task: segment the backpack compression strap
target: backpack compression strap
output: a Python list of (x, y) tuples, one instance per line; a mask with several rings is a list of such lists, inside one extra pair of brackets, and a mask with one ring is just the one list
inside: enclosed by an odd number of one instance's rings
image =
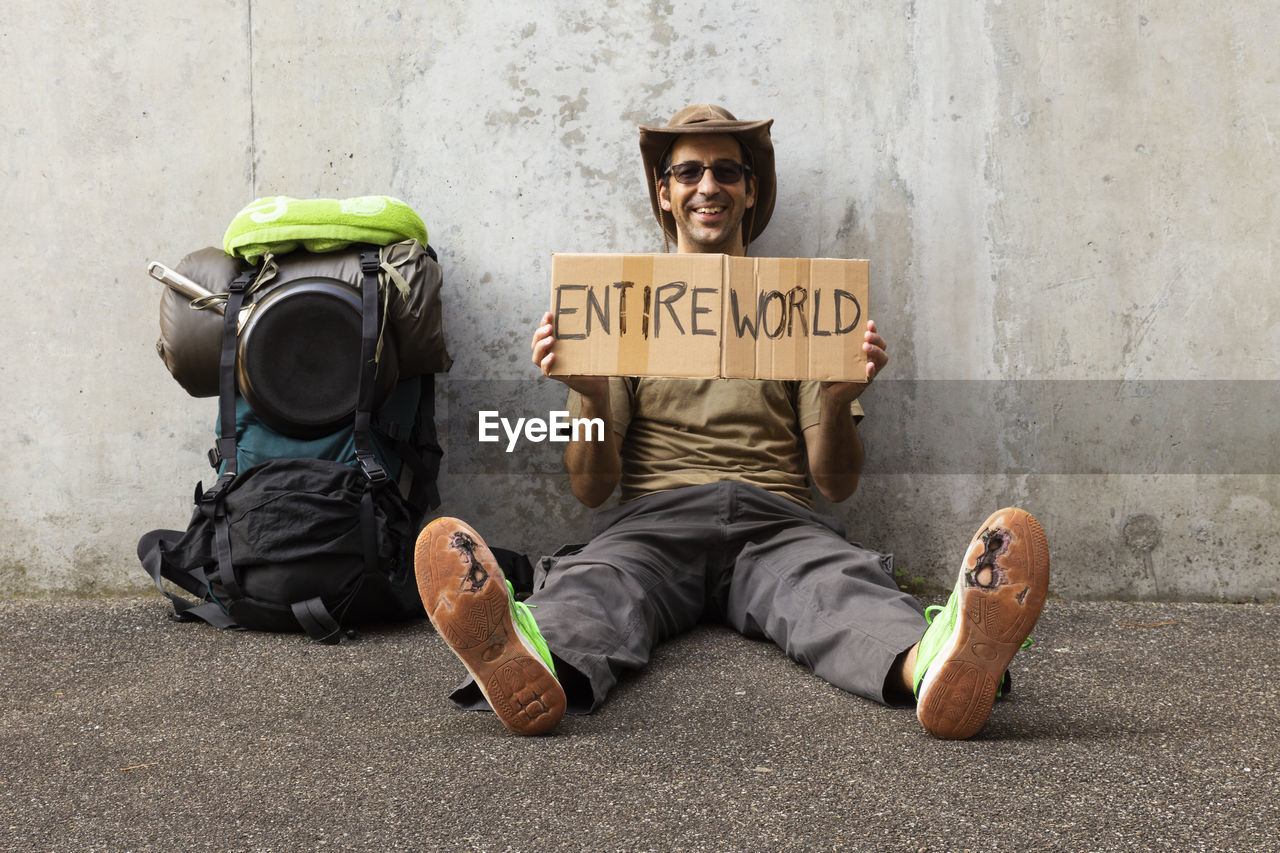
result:
[(225, 461), (224, 473), (206, 495), (206, 499), (213, 500), (219, 497), (238, 472), (238, 459), (236, 441), (235, 391), (236, 381), (235, 372), (239, 316), (250, 285), (258, 273), (258, 268), (250, 268), (239, 275), (230, 285), (225, 311), (219, 368), (219, 435), (214, 448), (209, 453), (210, 464), (215, 470)]
[(203, 598), (209, 594), (209, 580), (203, 569), (198, 567), (190, 571), (181, 571), (169, 566), (166, 572), (164, 551), (173, 547), (180, 541), (183, 535), (181, 531), (160, 529), (147, 532), (139, 541), (137, 551), (140, 562), (162, 594), (169, 598), (174, 608), (171, 618), (180, 621), (193, 621), (198, 618), (218, 628), (236, 628), (237, 624), (216, 601), (192, 602), (166, 589), (161, 579), (167, 577), (187, 591)]
[(362, 285), (362, 326), (361, 359), (356, 410), (354, 414), (354, 444), (360, 467), (374, 486), (380, 485), (388, 481), (388, 475), (378, 462), (374, 453), (371, 429), (376, 380), (378, 324), (378, 276), (381, 268), (380, 253), (376, 247), (361, 251)]
[[(373, 490), (390, 482), (388, 475), (378, 462), (374, 453), (371, 428), (377, 363), (378, 313), (378, 277), (381, 265), (379, 248), (371, 248), (361, 251), (362, 285), (362, 324), (361, 359), (356, 410), (354, 414), (353, 439), (358, 462), (367, 479), (366, 488), (361, 496), (360, 521), (363, 550), (364, 572), (335, 608), (340, 614), (353, 601), (363, 583), (364, 578), (376, 572), (378, 567), (377, 528), (373, 504)], [(290, 604), (294, 617), (314, 641), (330, 644), (340, 642), (342, 631), (341, 626), (319, 596)]]
[(251, 283), (259, 273), (256, 267), (243, 272), (231, 283), (225, 308), (224, 327), (219, 370), (219, 437), (209, 455), (211, 465), (216, 469), (223, 463), (223, 472), (215, 484), (199, 498), (199, 506), (202, 513), (214, 522), (214, 542), (218, 565), (218, 578), (232, 599), (243, 599), (243, 592), (235, 575), (230, 546), (229, 528), (225, 515), (225, 507), (222, 499), (238, 472), (238, 457), (236, 439), (235, 395), (236, 385), (235, 371), (239, 315)]
[[(238, 317), (248, 290), (258, 271), (251, 268), (241, 273), (229, 287), (219, 368), (220, 382), (220, 414), (219, 437), (209, 456), (210, 463), (216, 470), (225, 458), (227, 466), (213, 487), (206, 492), (198, 485), (195, 500), (202, 514), (214, 520), (215, 538), (220, 576), (229, 592), (239, 595), (239, 587), (231, 570), (229, 538), (223, 514), (221, 498), (237, 473), (234, 401), (234, 372)], [(181, 531), (155, 530), (144, 535), (137, 546), (139, 559), (161, 593), (169, 598), (174, 608), (174, 617), (180, 621), (191, 621), (197, 618), (222, 629), (239, 627), (220, 602), (213, 598), (210, 579), (202, 567), (188, 571), (165, 565), (163, 554), (183, 537)], [(167, 590), (161, 582), (165, 577), (204, 601), (192, 602)], [(229, 415), (224, 390), (232, 388)]]

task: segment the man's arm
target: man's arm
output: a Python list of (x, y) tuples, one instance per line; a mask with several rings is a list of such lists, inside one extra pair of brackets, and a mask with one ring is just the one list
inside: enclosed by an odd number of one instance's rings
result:
[[(621, 472), (620, 437), (614, 429), (608, 378), (599, 376), (558, 376), (553, 377), (580, 394), (583, 406), (579, 418), (600, 418), (604, 424), (603, 441), (589, 441), (590, 430), (584, 430), (585, 437), (569, 441), (564, 453), (564, 461), (574, 495), (587, 507), (597, 507), (607, 499), (619, 482)], [(555, 340), (552, 334), (552, 314), (546, 312), (532, 342), (532, 360), (547, 376), (556, 356), (552, 351)]]
[(864, 450), (850, 407), (851, 402), (859, 397), (888, 361), (885, 340), (877, 333), (874, 321), (869, 321), (862, 348), (867, 355), (867, 383), (823, 382), (820, 394), (820, 422), (804, 430), (810, 474), (816, 487), (825, 497), (834, 502), (845, 500), (855, 492), (865, 459)]

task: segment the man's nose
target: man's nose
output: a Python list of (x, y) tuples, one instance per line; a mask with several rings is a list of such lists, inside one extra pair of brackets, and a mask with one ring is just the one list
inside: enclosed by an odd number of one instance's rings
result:
[(697, 186), (698, 192), (704, 195), (712, 195), (718, 192), (719, 186), (715, 179), (711, 168), (704, 168), (700, 179)]

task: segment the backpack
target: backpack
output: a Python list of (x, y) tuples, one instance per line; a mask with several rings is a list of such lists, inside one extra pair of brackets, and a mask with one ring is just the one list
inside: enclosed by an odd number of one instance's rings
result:
[[(211, 489), (197, 483), (194, 509), (186, 531), (156, 530), (143, 535), (137, 547), (141, 564), (181, 621), (201, 620), (220, 627), (305, 632), (315, 641), (335, 643), (350, 625), (422, 615), (413, 572), (413, 542), (424, 515), (440, 503), (436, 483), (441, 454), (434, 430), (434, 371), (449, 367), (440, 325), (438, 266), (432, 249), (410, 239), (387, 246), (358, 244), (322, 254), (298, 248), (279, 259), (266, 250), (253, 268), (213, 249), (194, 254), (179, 265), (178, 277), (212, 293), (189, 304), (207, 310), (193, 312), (168, 289), (162, 303), (162, 336), (156, 347), (177, 380), (193, 395), (218, 394), (218, 430), (210, 461), (219, 476)], [(318, 354), (349, 353), (320, 370), (301, 362)], [(291, 327), (315, 338), (300, 347), (289, 342)], [(197, 597), (194, 602), (165, 588), (166, 580)], [(206, 309), (224, 300), (221, 316)]]

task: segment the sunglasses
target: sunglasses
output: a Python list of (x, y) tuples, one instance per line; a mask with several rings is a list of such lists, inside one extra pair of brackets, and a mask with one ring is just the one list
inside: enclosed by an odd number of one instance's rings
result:
[(730, 161), (720, 161), (710, 165), (706, 165), (692, 161), (672, 165), (663, 173), (663, 177), (670, 175), (681, 184), (692, 185), (700, 182), (705, 171), (709, 169), (717, 183), (724, 184), (734, 184), (741, 180), (744, 174), (750, 174), (751, 168), (746, 164)]

